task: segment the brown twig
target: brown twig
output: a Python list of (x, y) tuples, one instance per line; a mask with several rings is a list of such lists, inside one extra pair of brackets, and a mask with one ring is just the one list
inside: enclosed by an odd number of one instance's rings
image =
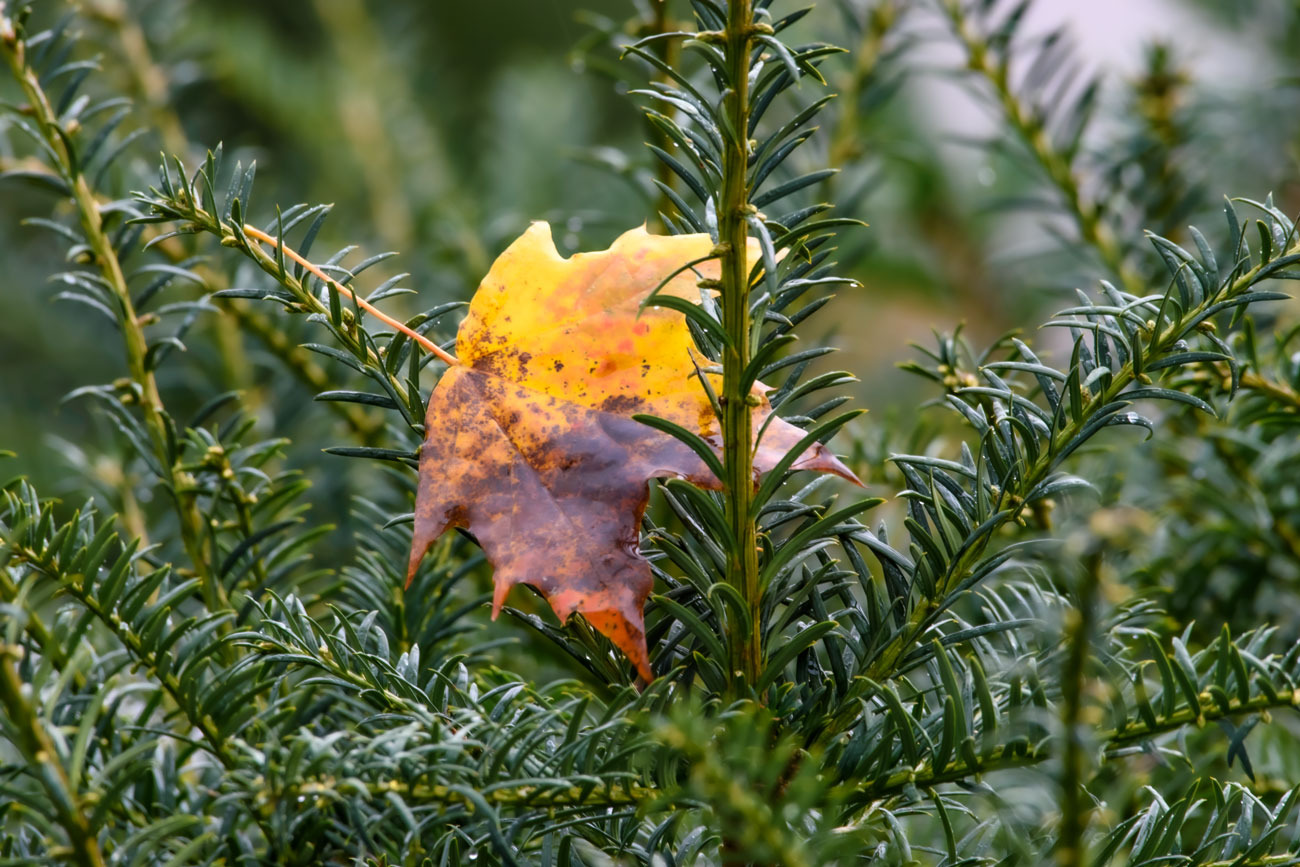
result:
[(252, 226), (244, 224), (241, 231), (249, 237), (266, 244), (272, 245), (283, 251), (284, 256), (292, 260), (326, 283), (374, 317), (410, 338), (436, 357), (450, 365), (459, 365), (458, 359), (441, 348), (431, 340), (381, 311), (326, 274), (318, 267), (274, 237)]
[(1247, 372), (1241, 375), (1240, 384), (1243, 388), (1253, 390), (1267, 395), (1276, 402), (1284, 404), (1295, 409), (1300, 409), (1300, 393), (1284, 383), (1274, 381), (1253, 372)]

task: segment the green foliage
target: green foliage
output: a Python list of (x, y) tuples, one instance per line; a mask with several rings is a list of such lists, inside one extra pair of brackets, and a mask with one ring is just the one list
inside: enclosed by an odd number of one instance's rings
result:
[[(1275, 199), (1226, 201), (1220, 232), (1180, 227), (1209, 206), (1190, 157), (1204, 132), (1179, 96), (1189, 84), (1168, 52), (1157, 48), (1103, 130), (1097, 78), (1079, 76), (1061, 34), (1034, 41), (1023, 32), (1027, 3), (843, 1), (815, 13), (769, 0), (646, 0), (627, 23), (598, 18), (579, 48), (586, 67), (631, 83), (651, 144), (645, 152), (591, 152), (673, 232), (711, 233), (724, 277), (687, 310), (700, 350), (725, 376), (719, 404), (728, 490), (714, 494), (675, 480), (657, 485), (641, 538), (657, 580), (647, 619), (655, 682), (639, 686), (625, 660), (580, 618), (563, 625), (520, 594), (505, 626), (484, 620), (486, 564), (471, 538), (449, 535), (404, 589), (414, 458), (439, 357), (354, 302), (394, 305), (404, 326), (443, 346), (465, 293), (415, 294), (388, 255), (346, 245), (322, 256), (330, 205), (273, 206), (252, 163), (215, 146), (196, 162), (165, 92), (132, 107), (94, 39), (149, 49), (162, 13), (144, 8), (80, 18), (51, 3), (0, 7), (0, 52), (6, 68), (0, 183), (54, 198), (26, 222), (64, 246), (49, 262), (58, 297), (92, 313), (120, 371), (89, 366), (71, 396), (94, 409), (104, 435), (64, 447), (82, 478), (52, 499), (19, 474), (0, 488), (0, 864), (845, 864), (1298, 865), (1300, 631), (1294, 619), (1300, 575), (1300, 329), (1280, 287), (1300, 274), (1298, 227)], [(1026, 167), (1024, 204), (1055, 214), (1044, 284), (1091, 275), (1034, 336), (1013, 332), (977, 352), (959, 328), (902, 366), (928, 391), (889, 423), (841, 411), (853, 377), (824, 368), (825, 344), (798, 345), (836, 291), (859, 293), (879, 262), (855, 217), (890, 218), (872, 191), (897, 166), (878, 133), (915, 51), (944, 22), (963, 53), (966, 80), (994, 101), (993, 157)], [(744, 395), (761, 378), (778, 413), (844, 450), (886, 497), (864, 497), (829, 477), (807, 478), (788, 459), (751, 490)], [(408, 200), (398, 209), (339, 207), (345, 231), (418, 242), (426, 229), (463, 280), (476, 280), (497, 237), (463, 211), (439, 223)], [(365, 40), (365, 6), (319, 4), (337, 37)], [(397, 196), (397, 153), (377, 150), (366, 174), (380, 198)], [(132, 126), (160, 131), (167, 147), (156, 177), (141, 177), (143, 142)], [(73, 35), (86, 20), (100, 25), (88, 46)], [(375, 144), (364, 117), (346, 135)], [(759, 262), (741, 256), (745, 236), (758, 239)], [(235, 376), (251, 355), (261, 373)], [(836, 32), (849, 52), (816, 39)]]

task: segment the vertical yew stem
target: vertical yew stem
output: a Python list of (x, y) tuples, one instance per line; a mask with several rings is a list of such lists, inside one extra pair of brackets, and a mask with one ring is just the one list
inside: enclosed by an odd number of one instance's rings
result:
[(0, 52), (28, 102), (27, 110), (57, 164), (53, 166), (65, 182), (96, 267), (116, 302), (114, 313), (122, 335), (126, 363), (147, 430), (176, 507), (181, 539), (199, 580), (205, 602), (213, 612), (230, 607), (225, 589), (211, 570), (206, 540), (206, 521), (194, 496), (184, 490), (187, 484), (169, 445), (174, 438), (153, 373), (148, 364), (148, 344), (117, 254), (106, 232), (98, 203), (61, 126), (61, 122), (26, 55), (26, 45), (5, 14), (5, 4), (0, 1)]
[(1085, 753), (1083, 715), (1089, 659), (1092, 651), (1092, 634), (1096, 624), (1096, 611), (1101, 579), (1101, 556), (1098, 551), (1088, 555), (1086, 571), (1078, 591), (1077, 608), (1071, 612), (1066, 626), (1068, 650), (1062, 673), (1063, 698), (1061, 708), (1062, 744), (1061, 795), (1061, 824), (1056, 856), (1057, 867), (1081, 867), (1084, 863), (1084, 832), (1087, 826), (1088, 806), (1084, 789)]
[(29, 772), (45, 789), (58, 821), (68, 836), (68, 849), (64, 858), (80, 867), (104, 867), (104, 861), (94, 833), (85, 815), (86, 809), (60, 761), (56, 748), (30, 699), (18, 674), (16, 662), (21, 658), (22, 648), (0, 644), (0, 706), (9, 721), (10, 739), (28, 764)]
[(747, 218), (751, 212), (747, 174), (749, 149), (748, 128), (750, 117), (748, 72), (753, 29), (753, 0), (731, 0), (724, 39), (731, 91), (724, 105), (730, 131), (724, 131), (725, 145), (721, 199), (717, 211), (721, 268), (723, 324), (731, 345), (724, 348), (722, 410), (726, 512), (734, 543), (728, 553), (727, 580), (746, 602), (747, 617), (733, 619), (729, 626), (730, 668), (732, 678), (756, 683), (762, 664), (761, 631), (759, 627), (760, 596), (756, 525), (751, 513), (753, 482), (752, 406), (741, 378), (750, 358), (750, 290), (747, 254)]

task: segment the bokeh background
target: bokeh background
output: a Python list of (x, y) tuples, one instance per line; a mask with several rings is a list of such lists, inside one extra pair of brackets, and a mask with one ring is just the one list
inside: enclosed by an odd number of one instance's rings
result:
[[(101, 52), (103, 71), (93, 86), (132, 94), (140, 136), (106, 182), (122, 196), (151, 182), (160, 150), (194, 160), (221, 141), (228, 156), (259, 164), (255, 217), (269, 219), (274, 204), (335, 203), (316, 249), (398, 250), (384, 277), (405, 270), (422, 306), (468, 298), (493, 257), (533, 219), (550, 220), (563, 250), (605, 246), (619, 231), (657, 217), (651, 157), (635, 91), (646, 70), (619, 57), (618, 45), (644, 32), (659, 5), (651, 0), (384, 0), (187, 0), (83, 0), (76, 25)], [(853, 432), (862, 454), (884, 454), (887, 436), (910, 436), (920, 399), (916, 380), (895, 366), (911, 354), (907, 344), (961, 324), (975, 346), (1036, 321), (1109, 273), (1060, 206), (1060, 196), (1007, 126), (989, 83), (965, 71), (967, 55), (937, 1), (825, 0), (799, 26), (805, 39), (844, 43), (853, 50), (822, 67), (838, 99), (802, 159), (806, 168), (835, 164), (843, 172), (810, 192), (871, 226), (847, 231), (840, 241), (841, 272), (857, 279), (803, 335), (841, 347), (835, 362), (860, 377), (855, 398), (873, 411)], [(1082, 142), (1078, 173), (1084, 192), (1121, 190), (1111, 207), (1113, 229), (1133, 275), (1158, 274), (1158, 262), (1143, 249), (1143, 227), (1177, 237), (1189, 221), (1219, 227), (1223, 194), (1275, 195), (1283, 210), (1295, 211), (1300, 109), (1294, 52), (1300, 36), (1300, 4), (1286, 0), (1044, 0), (1031, 6), (1020, 32), (1056, 41), (1044, 68), (1014, 65), (1012, 85), (1047, 106), (1096, 79), (1097, 109)], [(102, 422), (66, 393), (121, 370), (120, 348), (94, 312), (54, 300), (59, 247), (21, 221), (56, 207), (45, 193), (12, 182), (0, 186), (0, 447), (21, 453), (23, 469), (46, 491), (68, 490), (90, 473), (107, 486), (121, 470), (86, 444), (102, 441)], [(294, 458), (316, 483), (318, 508), (345, 525), (347, 496), (366, 484), (344, 459), (320, 460), (317, 449), (337, 440), (337, 422), (251, 340), (214, 312), (195, 325), (218, 338), (162, 370), (169, 406), (195, 406), (224, 388), (245, 391), (264, 428), (297, 441)], [(0, 162), (22, 165), (26, 145), (0, 122)], [(286, 337), (309, 340), (302, 324), (282, 320)], [(63, 3), (38, 4), (37, 15), (57, 19)], [(669, 15), (685, 14), (685, 2), (669, 2)]]

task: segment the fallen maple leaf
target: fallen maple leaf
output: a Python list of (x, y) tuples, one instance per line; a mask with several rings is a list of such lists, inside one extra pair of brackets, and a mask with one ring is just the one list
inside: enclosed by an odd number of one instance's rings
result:
[[(640, 311), (641, 302), (671, 273), (708, 254), (714, 244), (707, 235), (652, 236), (641, 227), (621, 235), (608, 250), (562, 258), (555, 249), (548, 223), (534, 224), (496, 260), (472, 300), (457, 337), (459, 363), (446, 371), (429, 399), (407, 585), (429, 547), (448, 527), (461, 526), (475, 534), (495, 572), (494, 619), (513, 585), (524, 582), (541, 590), (562, 622), (577, 611), (626, 654), (646, 681), (652, 679), (644, 633), (643, 604), (653, 585), (649, 564), (639, 553), (639, 526), (649, 498), (648, 480), (675, 476), (716, 490), (722, 485), (693, 451), (672, 436), (630, 418), (642, 412), (670, 420), (717, 444), (718, 424), (692, 361), (693, 340), (682, 313), (653, 307)], [(780, 418), (772, 418), (754, 455), (756, 475), (772, 468), (805, 434)], [(820, 444), (815, 444), (794, 466), (831, 472), (857, 482), (852, 472)], [(659, 291), (698, 301), (698, 276), (687, 268)], [(772, 412), (763, 387), (756, 386), (755, 431)], [(718, 277), (716, 260), (695, 267), (702, 276)]]

